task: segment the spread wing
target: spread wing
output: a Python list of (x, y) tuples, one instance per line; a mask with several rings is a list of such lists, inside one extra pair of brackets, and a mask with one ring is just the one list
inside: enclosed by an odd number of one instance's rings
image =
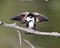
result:
[(26, 18), (29, 13), (30, 12), (24, 12), (22, 13), (21, 13), (12, 18), (11, 20), (20, 21), (24, 22)]
[(35, 22), (39, 22), (48, 21), (48, 18), (46, 16), (36, 12), (33, 12), (35, 18)]

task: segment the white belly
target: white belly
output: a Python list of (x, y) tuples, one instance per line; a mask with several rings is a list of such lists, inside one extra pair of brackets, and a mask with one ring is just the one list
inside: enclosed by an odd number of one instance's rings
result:
[(29, 22), (29, 28), (33, 28), (34, 26), (34, 22), (30, 21), (32, 22)]

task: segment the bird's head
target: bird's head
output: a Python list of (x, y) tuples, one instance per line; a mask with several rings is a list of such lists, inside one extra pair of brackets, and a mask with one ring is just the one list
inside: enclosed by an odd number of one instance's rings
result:
[(26, 16), (31, 18), (35, 16), (31, 13)]

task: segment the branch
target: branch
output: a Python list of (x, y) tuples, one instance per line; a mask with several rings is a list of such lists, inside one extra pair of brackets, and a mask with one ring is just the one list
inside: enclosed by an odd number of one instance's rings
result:
[(19, 30), (17, 30), (18, 35), (20, 44), (21, 47), (21, 34)]
[(19, 30), (17, 30), (18, 35), (20, 44), (21, 47), (21, 40), (22, 40), (28, 44), (31, 48), (35, 48), (28, 40), (24, 39), (21, 38), (21, 34)]
[(30, 48), (35, 48), (28, 40), (24, 39), (22, 40), (24, 41), (30, 46), (32, 47)]
[(15, 24), (17, 23), (10, 24), (5, 23), (1, 24), (1, 25), (9, 27), (12, 27), (25, 32), (30, 33), (41, 35), (45, 35), (54, 36), (60, 36), (60, 33), (56, 32), (44, 32), (36, 31), (31, 29), (27, 29), (19, 26), (17, 25)]

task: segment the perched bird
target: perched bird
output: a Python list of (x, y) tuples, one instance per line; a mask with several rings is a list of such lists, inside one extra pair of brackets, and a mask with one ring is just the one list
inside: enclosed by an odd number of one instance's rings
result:
[(48, 18), (46, 16), (36, 12), (31, 13), (27, 12), (22, 12), (24, 13), (21, 13), (18, 15), (12, 18), (11, 20), (13, 20), (25, 22), (27, 28), (28, 27), (30, 29), (36, 30), (35, 25), (36, 27), (35, 23), (46, 21), (48, 21)]
[(33, 14), (31, 13), (27, 15), (26, 22), (26, 26), (30, 29), (36, 30), (35, 29), (35, 19)]

